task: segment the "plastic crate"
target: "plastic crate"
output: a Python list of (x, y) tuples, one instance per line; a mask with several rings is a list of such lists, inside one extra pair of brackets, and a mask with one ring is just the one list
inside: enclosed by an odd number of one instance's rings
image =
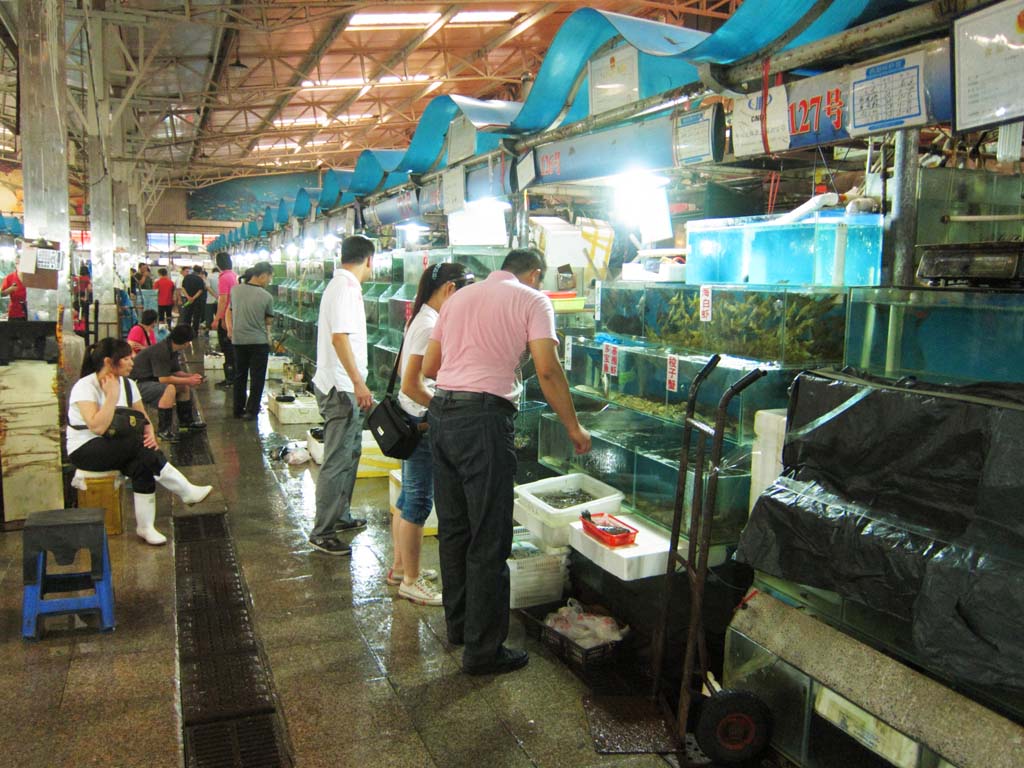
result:
[(140, 289), (138, 293), (143, 311), (149, 309), (156, 311), (158, 308), (158, 291), (155, 289)]
[[(517, 495), (541, 521), (551, 525), (565, 525), (579, 519), (580, 514), (587, 509), (591, 514), (608, 513), (613, 514), (619, 511), (623, 497), (623, 493), (608, 485), (582, 473), (573, 473), (564, 476), (549, 478), (518, 486), (515, 490)], [(581, 490), (593, 496), (593, 500), (563, 508), (554, 508), (537, 496), (543, 494), (572, 490)]]
[(623, 640), (617, 641), (588, 648), (584, 648), (566, 636), (559, 633), (544, 623), (544, 618), (550, 611), (533, 609), (521, 612), (527, 634), (538, 639), (551, 649), (554, 654), (580, 672), (585, 673), (596, 667), (605, 666), (615, 659)]
[[(605, 514), (595, 514), (589, 519), (581, 518), (584, 531), (589, 535), (606, 545), (612, 547), (626, 546), (634, 543), (638, 532), (636, 528), (611, 515)], [(615, 526), (624, 530), (620, 533), (612, 533), (602, 529), (602, 526)]]

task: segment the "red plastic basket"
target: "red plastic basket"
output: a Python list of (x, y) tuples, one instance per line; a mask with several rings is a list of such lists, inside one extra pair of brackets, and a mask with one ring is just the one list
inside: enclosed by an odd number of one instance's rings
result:
[[(592, 514), (590, 520), (581, 517), (584, 531), (589, 535), (607, 546), (614, 547), (633, 544), (638, 533), (637, 529), (609, 514), (604, 513)], [(626, 533), (612, 534), (600, 529), (600, 525), (606, 525), (616, 526), (627, 529)]]

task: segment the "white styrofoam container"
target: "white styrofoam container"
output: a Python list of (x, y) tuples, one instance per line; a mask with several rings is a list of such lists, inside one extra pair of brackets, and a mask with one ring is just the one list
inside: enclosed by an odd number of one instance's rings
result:
[(782, 472), (782, 451), (785, 439), (787, 409), (768, 409), (755, 412), (754, 424), (755, 438), (753, 445), (751, 460), (751, 476), (749, 502), (749, 509), (751, 510), (762, 491), (769, 487)]
[(532, 536), (544, 547), (567, 547), (569, 543), (569, 526), (573, 519), (569, 518), (560, 521), (556, 524), (549, 524), (533, 513), (532, 508), (518, 499), (514, 503), (513, 517), (516, 521), (527, 528)]
[[(621, 580), (629, 581), (665, 574), (668, 558), (669, 532), (635, 515), (618, 515), (619, 519), (639, 530), (634, 544), (611, 548), (585, 533), (580, 522), (573, 522), (570, 527), (570, 546), (603, 569)], [(727, 546), (711, 547), (709, 555), (709, 566), (713, 567), (725, 563)], [(679, 550), (685, 553), (688, 543), (686, 537), (680, 537)]]
[[(535, 516), (548, 525), (565, 525), (579, 518), (582, 511), (589, 510), (592, 514), (603, 513), (614, 514), (618, 512), (623, 498), (623, 493), (608, 485), (582, 473), (573, 473), (567, 475), (545, 479), (517, 486), (515, 490), (518, 497), (530, 510)], [(535, 495), (569, 490), (582, 490), (595, 497), (593, 501), (560, 509), (553, 508)]]
[(224, 355), (204, 354), (204, 373), (208, 379), (212, 375), (223, 375)]
[(268, 411), (282, 424), (306, 424), (319, 423), (321, 419), (318, 406), (315, 397), (307, 395), (300, 395), (292, 402), (280, 402), (271, 393), (268, 397)]
[(279, 355), (273, 354), (268, 357), (267, 374), (267, 378), (281, 378), (283, 374), (285, 364), (290, 362), (290, 357), (286, 355)]

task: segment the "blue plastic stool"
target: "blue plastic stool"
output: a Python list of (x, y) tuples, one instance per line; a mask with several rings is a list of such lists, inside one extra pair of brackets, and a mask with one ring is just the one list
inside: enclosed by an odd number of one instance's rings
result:
[[(27, 517), (23, 533), (23, 577), (24, 581), (22, 627), (23, 639), (39, 639), (38, 617), (48, 615), (90, 612), (99, 612), (101, 630), (108, 631), (115, 627), (114, 608), (114, 593), (103, 509), (69, 509), (32, 513)], [(79, 549), (89, 549), (91, 559), (91, 571), (75, 573), (48, 574), (46, 570), (47, 552), (52, 552), (60, 565), (67, 565), (73, 562)], [(91, 595), (46, 599), (47, 594), (91, 590)]]

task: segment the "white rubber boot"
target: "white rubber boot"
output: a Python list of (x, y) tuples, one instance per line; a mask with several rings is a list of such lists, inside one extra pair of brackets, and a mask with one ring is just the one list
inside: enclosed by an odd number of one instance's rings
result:
[(157, 546), (165, 544), (167, 540), (165, 536), (157, 531), (154, 526), (156, 511), (156, 497), (155, 493), (148, 494), (134, 493), (134, 505), (136, 520), (136, 533), (149, 544)]
[(204, 500), (212, 490), (212, 486), (196, 486), (190, 483), (181, 472), (168, 462), (159, 475), (154, 478), (164, 487), (177, 495), (187, 504), (195, 504)]

